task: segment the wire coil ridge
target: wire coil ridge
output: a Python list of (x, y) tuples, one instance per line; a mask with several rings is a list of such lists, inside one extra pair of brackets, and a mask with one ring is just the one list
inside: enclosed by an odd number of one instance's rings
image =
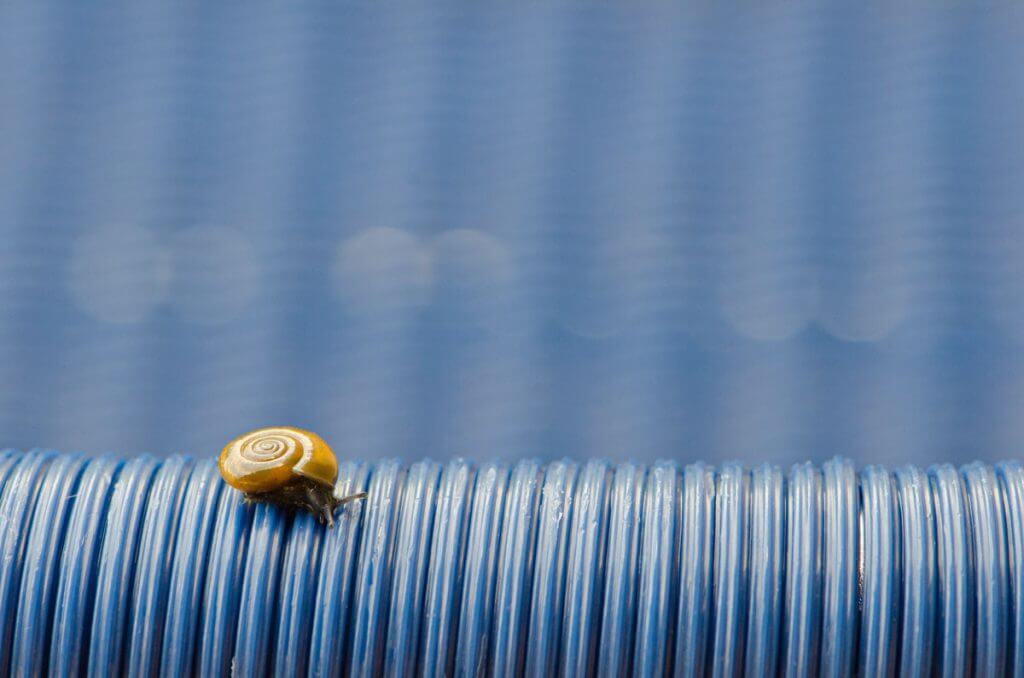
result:
[(220, 480), (214, 460), (96, 457), (40, 452), (4, 451), (0, 461), (0, 675), (243, 675), (247, 676), (510, 675), (702, 676), (777, 675), (1024, 676), (1024, 467), (1018, 462), (859, 470), (843, 458), (784, 470), (771, 465), (578, 462), (470, 463), (342, 462), (336, 490), (339, 496), (367, 490), (368, 497), (344, 506), (330, 530), (309, 515), (246, 502)]

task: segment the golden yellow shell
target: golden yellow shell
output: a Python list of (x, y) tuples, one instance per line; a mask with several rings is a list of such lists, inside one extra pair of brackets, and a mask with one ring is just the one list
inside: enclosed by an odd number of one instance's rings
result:
[(338, 463), (335, 455), (325, 441), (312, 432), (290, 427), (270, 427), (249, 432), (231, 441), (223, 450), (219, 459), (219, 470), (228, 484), (246, 493), (257, 494), (277, 490), (293, 480), (296, 475), (326, 486), (333, 488), (338, 472)]

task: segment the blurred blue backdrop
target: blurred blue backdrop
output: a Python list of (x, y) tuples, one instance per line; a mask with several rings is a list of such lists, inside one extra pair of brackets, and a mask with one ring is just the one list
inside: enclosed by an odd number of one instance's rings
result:
[(214, 454), (227, 439), (251, 427), (282, 423), (311, 427), (350, 457), (581, 457), (796, 461), (845, 454), (862, 463), (1018, 457), (1024, 442), (1024, 17), (1021, 7), (804, 7), (682, 10), (665, 4), (369, 7), (349, 4), (119, 3), (101, 10), (83, 3), (27, 2), (0, 6), (0, 445), (104, 451)]

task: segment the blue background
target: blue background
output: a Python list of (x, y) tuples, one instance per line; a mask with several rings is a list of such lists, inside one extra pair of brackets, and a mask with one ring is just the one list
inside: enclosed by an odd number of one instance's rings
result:
[(284, 423), (316, 429), (347, 457), (583, 457), (771, 460), (780, 463), (846, 454), (860, 463), (1016, 458), (1024, 440), (1024, 9), (1008, 7), (875, 7), (682, 9), (661, 3), (476, 7), (440, 3), (386, 8), (334, 3), (120, 3), (102, 10), (80, 3), (31, 2), (0, 6), (0, 444), (68, 450), (211, 454), (248, 427)]

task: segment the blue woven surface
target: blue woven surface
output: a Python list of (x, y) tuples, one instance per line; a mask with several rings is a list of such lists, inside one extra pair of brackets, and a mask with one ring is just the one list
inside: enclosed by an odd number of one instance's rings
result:
[(844, 454), (864, 463), (1010, 457), (1024, 447), (1024, 226), (1024, 20), (1018, 7), (864, 8), (850, 6), (684, 10), (657, 3), (636, 6), (378, 7), (330, 3), (293, 5), (149, 2), (118, 9), (18, 1), (0, 10), (0, 445), (211, 454), (236, 432), (277, 422), (311, 427), (352, 458), (521, 457), (697, 458), (790, 461)]

